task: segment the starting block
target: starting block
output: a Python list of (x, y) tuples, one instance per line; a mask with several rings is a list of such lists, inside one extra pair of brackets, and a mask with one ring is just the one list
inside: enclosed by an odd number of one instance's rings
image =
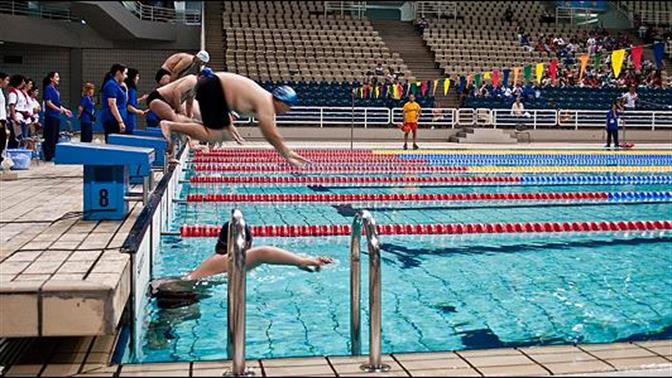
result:
[[(117, 134), (110, 134), (108, 137), (108, 144), (113, 145), (150, 148), (154, 149), (155, 153), (155, 159), (152, 165), (155, 168), (165, 169), (165, 159), (167, 143), (162, 137), (160, 138), (135, 135)], [(135, 171), (134, 167), (129, 167), (129, 179), (131, 184), (143, 184), (143, 176), (135, 175)]]
[(148, 127), (144, 129), (137, 129), (133, 131), (133, 135), (136, 136), (154, 137), (163, 139), (165, 142), (165, 139), (160, 128), (156, 127)]
[(56, 145), (55, 164), (79, 164), (84, 166), (83, 193), (84, 193), (83, 206), (84, 211), (83, 220), (122, 220), (128, 213), (127, 191), (129, 180), (129, 167), (131, 167), (134, 175), (143, 176), (143, 199), (146, 204), (149, 193), (149, 177), (151, 173), (151, 166), (155, 159), (155, 151), (150, 148), (133, 147), (113, 145), (102, 145), (90, 143), (60, 143)]

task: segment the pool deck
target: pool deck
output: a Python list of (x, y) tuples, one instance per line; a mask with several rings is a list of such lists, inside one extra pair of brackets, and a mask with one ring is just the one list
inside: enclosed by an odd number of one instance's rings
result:
[[(40, 163), (25, 171), (18, 171), (18, 180), (0, 182), (0, 337), (13, 338), (12, 343), (25, 343), (17, 363), (5, 367), (2, 376), (59, 376), (80, 374), (94, 376), (178, 375), (182, 376), (221, 375), (229, 365), (227, 361), (108, 366), (116, 338), (116, 328), (129, 295), (130, 258), (119, 251), (143, 206), (138, 202), (131, 202), (129, 215), (122, 221), (82, 221), (80, 216), (82, 209), (82, 167)], [(462, 375), (471, 376), (510, 375), (545, 375), (603, 373), (614, 375), (644, 369), (649, 374), (672, 376), (672, 340), (651, 342), (486, 350), (463, 352), (403, 354), (386, 355), (384, 359), (393, 369), (389, 376)], [(258, 360), (250, 362), (260, 376), (305, 375), (326, 376), (359, 375), (358, 365), (366, 358), (323, 357), (313, 358)], [(423, 143), (423, 149), (503, 149), (512, 150), (565, 149), (606, 150), (594, 144), (538, 143), (509, 146)], [(293, 142), (289, 145), (294, 148), (350, 148), (350, 143)], [(672, 144), (645, 144), (632, 151), (618, 152), (627, 154), (645, 150), (672, 151)], [(353, 148), (399, 148), (401, 143), (355, 143)], [(245, 147), (269, 147), (265, 142), (248, 142)], [(34, 339), (43, 336), (55, 337)]]

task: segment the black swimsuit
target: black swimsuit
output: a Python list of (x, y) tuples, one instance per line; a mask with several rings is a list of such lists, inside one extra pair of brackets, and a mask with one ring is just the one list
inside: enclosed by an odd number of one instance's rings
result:
[(166, 98), (162, 97), (160, 93), (155, 89), (149, 94), (146, 101), (148, 107), (150, 105), (152, 101), (157, 100), (163, 101), (165, 103), (169, 105), (171, 105), (164, 99)]

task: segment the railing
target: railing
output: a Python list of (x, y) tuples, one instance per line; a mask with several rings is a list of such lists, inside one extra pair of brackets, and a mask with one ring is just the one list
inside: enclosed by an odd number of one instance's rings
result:
[(418, 16), (423, 17), (428, 16), (432, 18), (441, 18), (441, 16), (452, 16), (455, 21), (457, 18), (457, 2), (431, 1), (414, 1), (413, 4), (413, 8), (417, 18)]
[(588, 8), (568, 7), (561, 7), (556, 7), (556, 15), (555, 13), (556, 21), (555, 21), (557, 27), (560, 21), (561, 20), (569, 19), (571, 25), (585, 25), (594, 23), (599, 20), (595, 9)]
[(390, 370), (390, 366), (382, 363), (381, 356), (381, 280), (380, 257), (380, 242), (377, 235), (375, 220), (367, 210), (362, 210), (355, 216), (352, 227), (350, 250), (351, 264), (351, 333), (352, 355), (361, 355), (361, 243), (362, 225), (366, 234), (369, 256), (369, 312), (370, 316), (369, 333), (369, 363), (361, 365), (361, 370), (368, 372), (385, 372)]
[[(559, 127), (588, 128), (604, 127), (606, 123), (606, 110), (534, 109), (524, 111), (522, 116), (515, 116), (510, 109), (468, 108), (424, 108), (420, 115), (419, 128), (452, 128), (465, 126), (510, 127), (522, 125), (534, 129), (550, 129)], [(304, 125), (324, 127), (348, 127), (352, 125), (358, 127), (389, 127), (402, 122), (403, 109), (397, 108), (354, 107), (354, 113), (352, 107), (295, 107), (288, 113), (276, 116), (277, 125)], [(649, 111), (639, 110), (628, 110), (623, 113), (621, 118), (627, 126), (642, 129), (672, 128), (672, 110)], [(236, 125), (250, 125), (256, 123), (256, 119), (248, 117), (236, 120)]]
[(79, 22), (81, 19), (73, 16), (71, 13), (69, 8), (42, 4), (42, 2), (30, 2), (4, 1), (0, 1), (0, 13), (13, 15), (30, 16), (50, 19), (61, 20), (75, 21)]
[(626, 12), (631, 23), (633, 26), (636, 18), (641, 19), (641, 23), (642, 22), (656, 26), (663, 25), (672, 25), (672, 11), (655, 11), (643, 10), (635, 11), (634, 9), (630, 9), (627, 4), (627, 1), (617, 1), (617, 6)]
[(148, 21), (171, 22), (182, 23), (188, 25), (200, 25), (201, 23), (202, 15), (200, 10), (188, 9), (179, 12), (174, 9), (162, 7), (144, 5), (138, 1), (122, 1), (122, 4), (137, 17), (142, 20)]
[(245, 223), (242, 212), (234, 208), (229, 224), (227, 245), (228, 263), (228, 285), (227, 308), (228, 312), (227, 339), (227, 350), (228, 356), (232, 361), (232, 368), (225, 374), (229, 376), (248, 376), (252, 374), (245, 368), (245, 322), (246, 290), (246, 268), (245, 255), (247, 249)]
[(341, 16), (343, 16), (347, 13), (352, 16), (360, 19), (366, 14), (367, 5), (365, 1), (324, 1), (324, 15), (326, 16), (329, 12), (333, 12), (340, 13)]

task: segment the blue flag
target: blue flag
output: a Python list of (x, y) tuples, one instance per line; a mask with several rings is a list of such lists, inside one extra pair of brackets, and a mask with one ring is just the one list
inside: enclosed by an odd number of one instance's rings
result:
[(654, 53), (656, 65), (658, 69), (662, 69), (663, 60), (665, 51), (665, 47), (663, 43), (662, 42), (658, 42), (654, 44)]
[(502, 86), (508, 86), (508, 81), (510, 74), (511, 70), (507, 68), (503, 70), (503, 75)]
[(466, 80), (465, 76), (460, 76), (459, 80), (458, 93), (462, 93), (464, 91), (466, 84)]

